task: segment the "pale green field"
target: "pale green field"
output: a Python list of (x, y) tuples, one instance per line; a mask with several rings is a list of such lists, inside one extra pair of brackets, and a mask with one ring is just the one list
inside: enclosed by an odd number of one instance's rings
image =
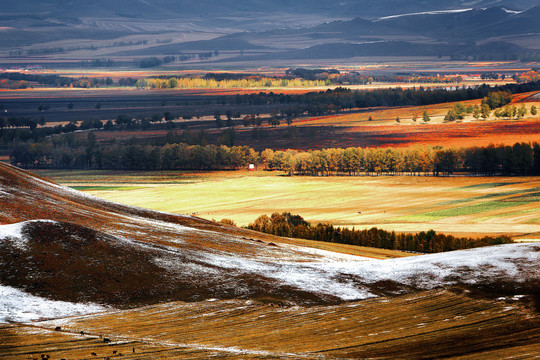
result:
[(540, 216), (540, 178), (528, 177), (412, 177), (408, 176), (354, 177), (288, 177), (276, 172), (226, 172), (204, 173), (170, 172), (148, 173), (124, 172), (80, 172), (49, 171), (39, 173), (58, 182), (108, 200), (167, 212), (196, 215), (208, 219), (231, 219), (239, 225), (247, 225), (261, 215), (287, 211), (301, 215), (310, 222), (326, 222), (341, 226), (360, 228), (378, 227), (390, 230), (413, 232), (433, 229), (440, 232), (462, 235), (510, 234), (517, 238), (540, 239), (540, 226), (537, 221)]

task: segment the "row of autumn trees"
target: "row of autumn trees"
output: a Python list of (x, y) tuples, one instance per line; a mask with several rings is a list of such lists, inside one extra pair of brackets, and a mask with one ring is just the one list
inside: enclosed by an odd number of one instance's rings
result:
[(512, 146), (498, 146), (459, 148), (445, 148), (426, 146), (416, 146), (405, 148), (357, 148), (313, 150), (300, 152), (294, 150), (278, 151), (267, 149), (261, 152), (261, 163), (269, 170), (279, 170), (298, 175), (334, 175), (387, 174), (391, 175), (410, 174), (415, 175), (438, 174), (451, 174), (455, 172), (465, 172), (490, 175), (503, 174), (528, 175), (540, 175), (540, 143), (517, 143)]
[(296, 78), (282, 78), (268, 77), (252, 76), (239, 79), (223, 79), (219, 80), (212, 78), (178, 77), (162, 78), (149, 78), (139, 79), (135, 85), (139, 88), (166, 89), (171, 89), (180, 88), (184, 89), (203, 88), (258, 88), (281, 87), (313, 87), (330, 85), (330, 81), (316, 80), (307, 80)]
[(298, 215), (285, 212), (281, 214), (273, 213), (270, 217), (263, 215), (256, 219), (254, 223), (248, 225), (249, 229), (280, 236), (307, 239), (328, 242), (397, 250), (411, 251), (425, 253), (433, 253), (465, 249), (477, 247), (504, 244), (513, 242), (508, 236), (491, 237), (485, 237), (477, 239), (472, 238), (456, 237), (450, 235), (438, 234), (433, 230), (412, 234), (408, 233), (398, 234), (375, 228), (367, 230), (359, 230), (336, 227), (332, 225), (319, 223), (315, 227)]
[(292, 150), (278, 151), (267, 149), (260, 153), (247, 146), (189, 145), (185, 143), (176, 143), (174, 139), (162, 146), (137, 144), (133, 143), (104, 145), (97, 142), (94, 134), (90, 132), (86, 139), (69, 134), (48, 138), (41, 142), (33, 143), (20, 143), (14, 147), (10, 158), (14, 165), (30, 168), (54, 168), (150, 170), (226, 170), (245, 168), (250, 164), (255, 164), (263, 167), (267, 170), (280, 170), (292, 175), (326, 176), (331, 175), (398, 175), (402, 174), (421, 175), (430, 175), (451, 174), (455, 172), (465, 172), (490, 175), (504, 174), (523, 175), (540, 175), (540, 143), (517, 143), (512, 146), (498, 146), (459, 148), (445, 148), (426, 146), (415, 146), (407, 148), (337, 148), (303, 151)]

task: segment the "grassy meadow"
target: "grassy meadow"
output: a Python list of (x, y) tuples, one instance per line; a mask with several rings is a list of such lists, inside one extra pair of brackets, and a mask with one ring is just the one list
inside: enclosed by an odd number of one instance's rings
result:
[(203, 218), (219, 220), (225, 218), (233, 220), (239, 226), (247, 225), (261, 215), (287, 211), (301, 215), (310, 222), (324, 222), (358, 229), (375, 227), (402, 232), (434, 231), (465, 236), (478, 236), (508, 234), (517, 239), (540, 239), (540, 179), (532, 177), (414, 177), (410, 176), (348, 177), (289, 177), (277, 172), (254, 171), (198, 173), (194, 172), (165, 172), (57, 171), (41, 171), (41, 175), (49, 177), (58, 182), (99, 197), (121, 203), (168, 212), (195, 215)]

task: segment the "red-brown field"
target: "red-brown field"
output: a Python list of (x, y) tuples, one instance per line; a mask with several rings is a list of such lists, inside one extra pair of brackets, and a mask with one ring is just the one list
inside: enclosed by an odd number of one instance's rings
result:
[[(404, 147), (418, 144), (449, 147), (486, 146), (492, 144), (512, 145), (517, 142), (531, 142), (540, 140), (540, 116), (527, 115), (523, 120), (496, 119), (493, 115), (486, 120), (475, 120), (469, 115), (463, 121), (443, 122), (444, 116), (454, 103), (433, 105), (417, 107), (408, 107), (368, 110), (358, 114), (340, 114), (300, 119), (292, 123), (298, 127), (332, 128), (332, 136), (309, 139), (297, 138), (294, 148), (305, 149), (311, 146), (315, 148), (338, 147)], [(514, 96), (513, 103), (525, 102), (528, 109), (533, 105), (539, 107), (540, 103), (532, 96), (537, 93), (527, 93)], [(430, 121), (426, 123), (422, 120), (422, 115), (425, 110), (429, 113)], [(479, 105), (479, 100), (462, 102), (468, 105)], [(416, 121), (411, 120), (417, 115)], [(400, 118), (398, 123), (395, 118)]]
[[(252, 135), (254, 128), (239, 126), (235, 128), (237, 135), (236, 145), (248, 145), (260, 150), (265, 148), (282, 149), (313, 149), (333, 147), (406, 147), (416, 145), (424, 145), (454, 147), (485, 146), (492, 144), (512, 145), (518, 142), (532, 142), (540, 140), (540, 116), (527, 115), (522, 119), (498, 119), (492, 116), (486, 120), (476, 120), (469, 116), (461, 121), (443, 122), (444, 116), (453, 103), (416, 107), (408, 107), (377, 109), (368, 109), (352, 113), (298, 118), (289, 126), (284, 123), (276, 127), (265, 124), (257, 129), (265, 135), (254, 141)], [(96, 131), (97, 139), (107, 141), (114, 139), (145, 138), (163, 138), (169, 130), (144, 130)], [(186, 124), (192, 132), (204, 129), (211, 144), (223, 129), (215, 128), (215, 124), (211, 116), (201, 118), (207, 123), (177, 122)], [(540, 102), (531, 100), (530, 94), (517, 97), (515, 101), (524, 102), (528, 108), (534, 104), (539, 108)], [(426, 123), (421, 119), (424, 111), (428, 112), (431, 120)], [(478, 100), (463, 102), (472, 105), (479, 104)], [(419, 118), (415, 121), (411, 120), (415, 114)], [(181, 134), (183, 130), (177, 128), (176, 133)], [(395, 118), (400, 118), (399, 124)]]
[(369, 146), (389, 146), (400, 147), (420, 144), (425, 145), (453, 147), (484, 146), (496, 144), (512, 145), (517, 142), (530, 142), (537, 141), (540, 137), (540, 118), (524, 121), (499, 121), (466, 123), (424, 124), (416, 126), (384, 125), (378, 126), (374, 129), (370, 126), (358, 126), (348, 130), (351, 141), (345, 140), (343, 146), (357, 146), (354, 141), (360, 138), (365, 138)]

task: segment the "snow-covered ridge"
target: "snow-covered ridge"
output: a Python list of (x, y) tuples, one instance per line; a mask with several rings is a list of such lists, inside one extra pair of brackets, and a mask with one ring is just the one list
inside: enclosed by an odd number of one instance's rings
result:
[(5, 322), (26, 322), (44, 319), (49, 319), (94, 313), (106, 311), (111, 309), (95, 304), (77, 304), (69, 302), (51, 300), (35, 296), (11, 287), (0, 285), (0, 323)]
[(426, 255), (388, 260), (370, 261), (358, 263), (338, 264), (333, 269), (330, 263), (326, 268), (330, 270), (358, 276), (368, 282), (372, 282), (384, 280), (392, 280), (403, 284), (419, 286), (424, 289), (428, 289), (443, 285), (451, 285), (456, 283), (473, 284), (487, 280), (502, 279), (518, 282), (540, 277), (540, 269), (537, 265), (540, 261), (540, 245), (524, 243), (520, 244), (508, 244)]
[(503, 7), (502, 10), (506, 12), (506, 13), (513, 14), (519, 14), (525, 12), (523, 11), (518, 11), (507, 9)]
[(4, 225), (0, 225), (0, 240), (6, 241), (11, 241), (17, 248), (22, 249), (26, 248), (27, 242), (26, 238), (22, 232), (25, 226), (31, 223), (43, 222), (48, 223), (56, 223), (55, 221), (49, 220), (30, 220), (32, 221), (27, 221), (11, 224)]
[(466, 9), (444, 10), (434, 11), (420, 12), (412, 13), (400, 14), (382, 17), (378, 18), (376, 21), (386, 20), (408, 16), (423, 15), (430, 15), (449, 14), (465, 12), (474, 10), (472, 9), (474, 8), (466, 8)]

